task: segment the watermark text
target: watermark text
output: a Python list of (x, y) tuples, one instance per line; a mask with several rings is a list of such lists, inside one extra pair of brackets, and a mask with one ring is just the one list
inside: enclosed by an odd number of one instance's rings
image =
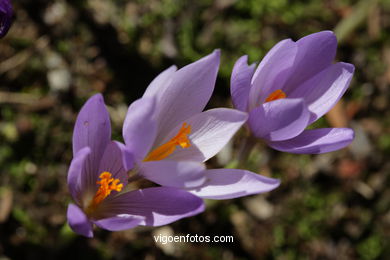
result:
[(232, 243), (234, 242), (234, 238), (235, 237), (226, 235), (227, 236), (220, 236), (196, 235), (198, 234), (192, 235), (189, 234), (185, 235), (164, 235), (160, 234), (158, 235), (154, 235), (153, 237), (156, 243), (166, 244), (169, 243)]

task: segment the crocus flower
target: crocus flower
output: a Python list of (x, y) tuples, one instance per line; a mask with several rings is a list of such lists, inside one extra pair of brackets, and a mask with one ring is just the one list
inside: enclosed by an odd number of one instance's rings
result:
[(1, 0), (0, 3), (0, 38), (4, 37), (8, 31), (11, 25), (13, 13), (13, 9), (10, 0)]
[(132, 156), (128, 152), (123, 144), (110, 140), (111, 134), (110, 120), (102, 96), (98, 94), (89, 99), (79, 113), (75, 126), (73, 137), (73, 152), (74, 156), (68, 174), (68, 186), (75, 203), (68, 206), (67, 216), (70, 227), (77, 233), (89, 237), (93, 237), (93, 224), (105, 229), (113, 231), (128, 229), (140, 225), (146, 225), (155, 226), (164, 225), (184, 217), (191, 216), (205, 210), (202, 200), (188, 192), (174, 188), (164, 187), (149, 188), (131, 191), (126, 187), (127, 181), (127, 170), (133, 167)]
[(353, 140), (354, 134), (352, 130), (347, 128), (328, 128), (304, 130), (310, 125), (330, 110), (339, 100), (345, 92), (351, 80), (354, 70), (354, 65), (342, 62), (332, 63), (336, 54), (337, 40), (334, 34), (330, 31), (324, 31), (306, 36), (295, 42), (289, 39), (284, 40), (275, 45), (266, 55), (255, 71), (255, 64), (247, 66), (247, 56), (241, 57), (234, 66), (231, 78), (231, 92), (234, 106), (238, 109), (249, 113), (248, 125), (253, 135), (265, 141), (268, 145), (276, 150), (293, 153), (313, 154), (329, 152), (343, 148)]
[(233, 198), (272, 190), (279, 185), (279, 180), (265, 177), (248, 171), (235, 169), (218, 169), (206, 170), (203, 163), (220, 151), (247, 119), (247, 113), (232, 109), (220, 108), (202, 112), (206, 105), (213, 91), (219, 65), (220, 52), (216, 51), (211, 54), (178, 70), (175, 66), (170, 67), (155, 78), (144, 93), (143, 97), (130, 105), (123, 127), (123, 135), (127, 147), (135, 157), (135, 166), (133, 172), (134, 176), (145, 178), (163, 186), (174, 187), (185, 189), (202, 198), (221, 199)]

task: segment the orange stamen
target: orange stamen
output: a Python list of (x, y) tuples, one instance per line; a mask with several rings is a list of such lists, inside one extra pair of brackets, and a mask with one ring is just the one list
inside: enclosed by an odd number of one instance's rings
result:
[(107, 172), (102, 172), (99, 177), (102, 180), (95, 182), (100, 185), (100, 186), (95, 195), (89, 207), (89, 208), (93, 208), (103, 201), (106, 197), (110, 195), (111, 191), (115, 190), (116, 191), (121, 191), (123, 187), (123, 184), (119, 183), (121, 181), (118, 179), (110, 178), (112, 177), (111, 173)]
[(285, 93), (285, 92), (281, 91), (283, 90), (278, 89), (273, 92), (266, 98), (265, 103), (268, 102), (276, 100), (285, 98), (287, 97)]
[(149, 154), (144, 160), (145, 161), (154, 161), (161, 160), (167, 157), (172, 154), (175, 150), (177, 146), (179, 146), (183, 148), (187, 148), (191, 146), (190, 140), (189, 140), (188, 136), (191, 132), (191, 126), (186, 123), (183, 123), (183, 124), (178, 133), (178, 134), (169, 141), (166, 143), (158, 147), (151, 152)]

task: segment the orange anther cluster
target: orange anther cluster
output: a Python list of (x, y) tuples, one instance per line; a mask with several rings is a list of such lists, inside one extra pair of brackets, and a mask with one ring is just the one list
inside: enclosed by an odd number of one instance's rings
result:
[(111, 191), (115, 190), (116, 191), (121, 191), (123, 187), (123, 184), (119, 184), (120, 180), (112, 178), (112, 177), (111, 173), (107, 172), (102, 172), (99, 177), (102, 180), (95, 182), (101, 186), (99, 188), (95, 195), (91, 204), (93, 207), (97, 205), (102, 201), (108, 196), (110, 195)]
[(191, 126), (186, 123), (183, 123), (183, 124), (176, 136), (166, 143), (158, 147), (151, 152), (149, 154), (144, 160), (145, 161), (154, 161), (161, 160), (167, 157), (175, 151), (177, 145), (183, 148), (187, 148), (191, 146), (190, 140), (189, 140), (188, 136), (191, 132)]
[(274, 101), (275, 100), (282, 99), (287, 97), (285, 93), (285, 92), (281, 91), (283, 90), (277, 89), (268, 96), (265, 101), (266, 102)]
[(176, 145), (180, 145), (183, 148), (187, 148), (191, 145), (187, 135), (189, 135), (191, 132), (191, 126), (184, 122), (182, 126), (177, 135), (170, 140), (170, 142), (172, 142), (176, 144)]

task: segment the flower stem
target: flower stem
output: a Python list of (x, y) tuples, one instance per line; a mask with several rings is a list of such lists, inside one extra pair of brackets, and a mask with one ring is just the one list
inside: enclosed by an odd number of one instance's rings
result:
[(244, 167), (247, 163), (251, 152), (252, 150), (255, 146), (257, 140), (256, 139), (253, 135), (249, 134), (243, 141), (240, 148), (238, 156), (238, 167), (240, 168)]

